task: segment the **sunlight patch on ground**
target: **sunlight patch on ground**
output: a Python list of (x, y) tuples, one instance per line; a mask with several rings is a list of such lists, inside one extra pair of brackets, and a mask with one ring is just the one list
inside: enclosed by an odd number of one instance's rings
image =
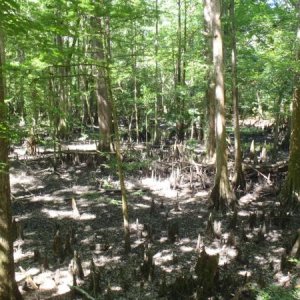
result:
[(94, 214), (88, 213), (84, 213), (80, 215), (80, 220), (91, 220), (96, 219), (96, 215)]
[(264, 265), (268, 263), (268, 260), (266, 259), (267, 258), (259, 255), (257, 255), (253, 258), (261, 265)]
[(186, 253), (193, 252), (195, 249), (194, 248), (189, 246), (183, 245), (184, 246), (180, 246), (180, 248), (181, 252)]
[(14, 262), (17, 263), (25, 259), (33, 257), (33, 252), (29, 251), (28, 250), (25, 254), (23, 251), (21, 247), (18, 247), (14, 252)]
[(239, 200), (239, 204), (242, 205), (247, 205), (251, 203), (251, 202), (255, 200), (255, 197), (251, 194), (246, 194), (246, 195), (240, 198)]
[(268, 240), (266, 241), (273, 242), (278, 242), (280, 239), (281, 238), (281, 234), (279, 233), (277, 232), (279, 231), (274, 230), (270, 232), (269, 232), (266, 239)]
[(34, 196), (31, 198), (31, 202), (50, 202), (54, 201), (53, 199), (53, 195), (49, 194), (45, 195), (38, 195)]
[(238, 274), (244, 277), (247, 277), (248, 278), (252, 276), (252, 272), (249, 270), (242, 270), (238, 272)]
[(168, 238), (166, 237), (161, 237), (159, 240), (160, 243), (166, 243), (168, 240)]
[(38, 179), (33, 176), (28, 175), (27, 172), (21, 171), (16, 174), (10, 173), (10, 182), (13, 187), (15, 184), (15, 188), (18, 188), (20, 185), (22, 188), (22, 185), (36, 185), (40, 183)]
[(97, 149), (96, 143), (93, 143), (89, 144), (78, 144), (66, 145), (62, 145), (62, 150), (66, 151), (70, 150), (71, 151), (77, 151), (75, 150), (82, 151), (96, 151)]
[(204, 197), (208, 197), (209, 193), (209, 191), (202, 190), (202, 191), (197, 192), (195, 195), (195, 197), (203, 198)]
[(56, 218), (61, 219), (66, 217), (68, 218), (72, 218), (73, 216), (73, 212), (71, 211), (63, 211), (47, 209), (42, 209), (42, 213), (44, 213), (50, 217), (51, 218)]
[(250, 215), (249, 210), (241, 210), (238, 212), (238, 216), (246, 217)]
[(173, 252), (172, 254), (171, 250), (164, 250), (155, 254), (153, 257), (156, 266), (157, 265), (162, 265), (167, 263), (173, 261)]
[(104, 266), (111, 263), (119, 263), (121, 261), (121, 257), (120, 256), (116, 256), (110, 257), (103, 255), (97, 257), (97, 265), (100, 266)]
[(94, 186), (90, 186), (86, 185), (83, 186), (79, 185), (73, 185), (72, 187), (72, 191), (74, 194), (81, 195), (81, 194), (89, 192), (89, 191), (94, 189)]
[(157, 195), (166, 197), (171, 198), (176, 198), (177, 196), (177, 191), (173, 189), (171, 189), (169, 179), (165, 179), (160, 181), (149, 178), (146, 178), (140, 181), (145, 186), (149, 188), (150, 190), (154, 191)]
[(143, 209), (149, 208), (149, 205), (146, 205), (141, 203), (137, 203), (134, 205), (134, 209), (144, 208)]
[(17, 271), (15, 273), (16, 281), (19, 282), (27, 278), (25, 277), (29, 275), (31, 276), (35, 276), (39, 274), (40, 273), (40, 269), (33, 267), (31, 268), (30, 268), (26, 270), (26, 274), (23, 273), (25, 272)]

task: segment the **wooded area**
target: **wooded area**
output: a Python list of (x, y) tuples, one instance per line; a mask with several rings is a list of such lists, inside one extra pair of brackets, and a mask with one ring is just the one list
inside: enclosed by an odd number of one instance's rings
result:
[(0, 300), (43, 299), (59, 300), (70, 299), (300, 299), (300, 0), (132, 0), (0, 0)]

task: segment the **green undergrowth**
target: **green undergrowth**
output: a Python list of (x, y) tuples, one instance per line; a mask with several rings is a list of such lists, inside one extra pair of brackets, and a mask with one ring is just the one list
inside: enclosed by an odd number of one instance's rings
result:
[(266, 288), (259, 291), (258, 292), (257, 300), (294, 300), (300, 299), (300, 289), (298, 288), (292, 289), (294, 288), (288, 288), (272, 285)]

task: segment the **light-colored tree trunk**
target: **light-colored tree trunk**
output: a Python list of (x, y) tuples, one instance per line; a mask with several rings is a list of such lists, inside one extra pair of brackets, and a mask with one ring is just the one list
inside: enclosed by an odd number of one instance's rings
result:
[(223, 56), (223, 48), (220, 12), (220, 0), (212, 0), (213, 26), (213, 56), (215, 80), (216, 118), (216, 172), (214, 186), (212, 190), (210, 198), (213, 204), (214, 209), (219, 210), (225, 210), (230, 207), (233, 208), (236, 201), (235, 196), (231, 188), (228, 176), (227, 163), (226, 131), (225, 122), (225, 94)]
[(175, 91), (176, 113), (176, 129), (177, 139), (181, 142), (184, 138), (184, 130), (183, 109), (182, 111), (183, 105), (183, 97), (182, 97), (180, 89), (182, 88), (183, 78), (183, 68), (182, 64), (183, 44), (184, 42), (182, 38), (182, 11), (181, 13), (182, 6), (182, 2), (183, 1), (179, 0), (177, 2), (178, 7), (177, 30), (177, 39), (178, 43), (177, 48), (177, 52), (175, 72)]
[(207, 106), (208, 123), (206, 139), (206, 145), (207, 159), (212, 160), (215, 156), (216, 147), (215, 126), (215, 84), (213, 78), (213, 60), (212, 41), (213, 37), (212, 26), (212, 0), (203, 0), (204, 21), (205, 35), (207, 40), (206, 45), (206, 53), (207, 75), (206, 73), (207, 86), (205, 95)]
[(160, 135), (159, 124), (159, 115), (161, 112), (161, 97), (160, 92), (161, 90), (160, 85), (161, 87), (160, 80), (160, 74), (158, 57), (159, 45), (159, 17), (158, 4), (158, 0), (156, 0), (155, 5), (156, 16), (155, 27), (155, 86), (156, 94), (155, 105), (154, 126), (153, 143), (156, 144), (160, 144), (161, 134)]
[(0, 30), (0, 122), (1, 126), (0, 131), (0, 299), (15, 300), (23, 299), (17, 287), (15, 279), (12, 233), (12, 218), (11, 205), (10, 188), (9, 173), (8, 158), (9, 136), (9, 130), (7, 120), (7, 113), (4, 101), (5, 95), (5, 83), (3, 70), (4, 60), (4, 40), (3, 35)]
[(237, 79), (237, 57), (236, 40), (235, 17), (235, 0), (230, 0), (230, 8), (231, 30), (231, 39), (232, 55), (231, 59), (232, 79), (232, 96), (234, 116), (233, 118), (234, 130), (235, 159), (234, 173), (233, 180), (233, 185), (235, 189), (244, 190), (245, 186), (246, 185), (242, 168), (242, 156), (240, 135), (239, 118), (239, 97)]
[[(300, 72), (296, 70), (294, 85), (294, 90), (292, 102), (291, 132), (290, 143), (288, 171), (288, 175), (285, 184), (281, 193), (281, 200), (283, 205), (290, 209), (292, 209), (295, 205), (299, 205), (300, 201), (300, 116)], [(296, 66), (300, 61), (300, 0), (299, 0), (297, 5), (298, 15), (298, 25), (296, 37)]]

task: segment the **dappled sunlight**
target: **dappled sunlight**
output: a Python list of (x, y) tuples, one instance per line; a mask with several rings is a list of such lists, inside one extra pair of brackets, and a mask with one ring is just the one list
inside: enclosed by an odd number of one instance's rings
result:
[(239, 203), (241, 206), (248, 205), (256, 199), (252, 194), (249, 193), (239, 199)]
[(23, 171), (16, 173), (11, 172), (10, 175), (10, 182), (11, 184), (14, 189), (25, 189), (25, 191), (26, 191), (25, 187), (30, 186), (38, 186), (42, 183), (41, 182), (36, 176), (27, 174), (28, 173), (24, 171), (22, 172)]
[[(264, 198), (266, 188), (251, 190), (239, 199), (236, 228), (231, 227), (232, 211), (226, 214), (212, 213), (215, 224), (220, 231), (215, 233), (208, 231), (208, 218), (210, 214), (208, 198), (210, 191), (208, 187), (204, 189), (201, 183), (196, 185), (198, 178), (191, 184), (188, 179), (182, 186), (172, 186), (169, 176), (159, 179), (147, 177), (128, 177), (126, 182), (128, 202), (130, 210), (130, 228), (131, 252), (125, 260), (123, 249), (123, 224), (121, 209), (121, 192), (117, 178), (112, 176), (109, 171), (105, 176), (100, 166), (90, 170), (83, 164), (74, 166), (60, 167), (57, 173), (51, 173), (45, 164), (44, 172), (40, 172), (37, 181), (23, 181), (27, 190), (17, 185), (13, 185), (13, 193), (18, 196), (13, 204), (17, 220), (24, 225), (24, 241), (18, 238), (14, 245), (16, 263), (22, 266), (26, 266), (26, 270), (36, 270), (32, 277), (41, 287), (41, 295), (69, 295), (72, 277), (68, 269), (73, 254), (68, 254), (61, 262), (55, 253), (53, 246), (54, 236), (59, 228), (63, 242), (72, 229), (74, 232), (74, 243), (71, 248), (80, 252), (86, 283), (90, 277), (90, 262), (91, 256), (101, 272), (104, 293), (108, 291), (108, 278), (111, 291), (116, 298), (126, 293), (126, 285), (122, 281), (124, 270), (130, 265), (127, 278), (132, 289), (138, 288), (143, 291), (143, 296), (156, 294), (157, 284), (162, 274), (166, 274), (168, 284), (174, 281), (179, 274), (191, 274), (195, 277), (194, 270), (201, 247), (205, 246), (206, 254), (219, 256), (218, 264), (221, 272), (226, 272), (227, 268), (236, 273), (236, 276), (256, 280), (257, 276), (255, 268), (265, 269), (271, 264), (276, 271), (280, 265), (281, 252), (279, 246), (283, 239), (282, 230), (268, 222), (268, 231), (261, 234), (263, 212), (274, 203)], [(143, 279), (143, 283), (139, 282), (141, 264), (148, 250), (152, 254), (157, 278), (152, 282)], [(34, 259), (36, 250), (40, 251), (42, 259), (47, 254), (49, 261), (49, 270), (43, 270), (39, 261)], [(28, 161), (23, 176), (34, 171), (30, 168), (36, 168), (37, 161), (32, 162)], [(23, 284), (25, 275), (17, 269), (19, 284)], [(249, 227), (249, 217), (257, 213), (257, 218), (253, 225)], [(175, 227), (174, 238), (169, 231), (173, 224), (179, 224)], [(76, 204), (77, 213), (72, 204), (74, 200)], [(264, 246), (269, 251), (265, 256)], [(59, 277), (59, 285), (54, 279)], [(198, 238), (200, 234), (200, 248)]]
[(66, 217), (71, 218), (73, 218), (73, 212), (71, 211), (64, 211), (56, 210), (46, 209), (42, 209), (42, 212), (49, 217), (52, 218), (62, 219)]
[(178, 196), (177, 195), (178, 192), (170, 187), (170, 183), (169, 179), (157, 180), (150, 178), (146, 178), (142, 180), (141, 179), (141, 184), (153, 191), (156, 195), (169, 198), (174, 199)]
[(180, 251), (184, 253), (189, 253), (195, 251), (195, 248), (194, 247), (182, 245), (183, 246), (179, 246)]

